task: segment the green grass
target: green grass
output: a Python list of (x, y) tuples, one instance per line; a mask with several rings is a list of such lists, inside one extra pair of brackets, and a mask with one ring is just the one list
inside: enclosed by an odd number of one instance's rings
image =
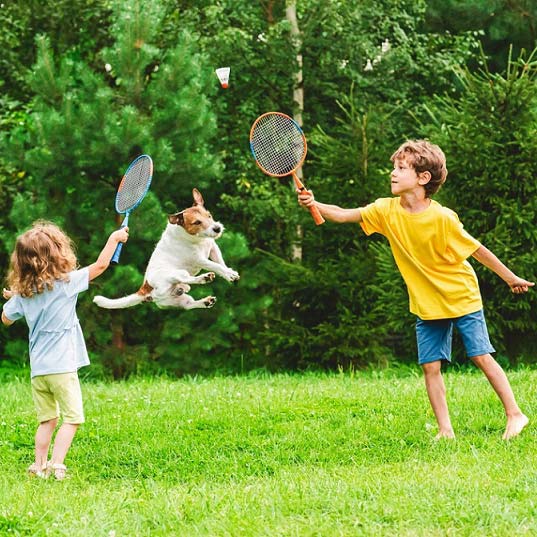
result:
[[(537, 535), (537, 471), (535, 463), (535, 431), (531, 425), (518, 439), (503, 443), (504, 416), (499, 402), (482, 374), (452, 372), (446, 375), (452, 418), (458, 437), (456, 441), (432, 442), (436, 429), (419, 371), (329, 375), (292, 375), (180, 380), (150, 379), (111, 384), (83, 383), (87, 421), (78, 434), (66, 461), (73, 477), (63, 483), (26, 478), (25, 470), (32, 460), (35, 425), (28, 378), (0, 384), (0, 535), (137, 536), (341, 536), (372, 535), (416, 536)], [(517, 371), (509, 375), (520, 404), (531, 418), (537, 380), (536, 371)]]

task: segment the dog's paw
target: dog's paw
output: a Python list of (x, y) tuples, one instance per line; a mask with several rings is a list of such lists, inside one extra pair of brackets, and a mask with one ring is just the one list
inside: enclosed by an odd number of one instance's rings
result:
[(203, 283), (209, 283), (215, 280), (215, 273), (213, 272), (209, 272), (201, 275), (203, 279)]
[(189, 292), (190, 290), (190, 285), (181, 283), (174, 286), (171, 291), (172, 296), (173, 296), (177, 297)]
[(228, 268), (224, 274), (223, 273), (223, 277), (229, 282), (233, 282), (236, 281), (240, 279), (240, 276), (238, 272), (232, 269)]
[(203, 299), (202, 299), (204, 304), (206, 308), (211, 308), (215, 305), (216, 301), (216, 297), (212, 296), (208, 296)]

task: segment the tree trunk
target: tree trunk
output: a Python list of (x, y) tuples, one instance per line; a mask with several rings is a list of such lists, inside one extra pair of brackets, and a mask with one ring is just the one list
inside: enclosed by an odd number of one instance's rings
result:
[(112, 335), (112, 343), (113, 347), (119, 351), (121, 351), (125, 348), (124, 331), (122, 322), (120, 321), (113, 320), (111, 325)]
[[(296, 53), (297, 70), (294, 75), (293, 96), (293, 116), (295, 121), (302, 127), (303, 123), (304, 99), (303, 80), (303, 58), (301, 53), (302, 45), (302, 39), (298, 24), (296, 12), (296, 4), (294, 1), (289, 3), (286, 9), (286, 18), (289, 22), (291, 27), (291, 34)], [(302, 261), (302, 247), (303, 229), (301, 224), (296, 226), (294, 241), (292, 245), (291, 256), (293, 261)], [(303, 181), (303, 174), (302, 167), (296, 171), (298, 177)]]

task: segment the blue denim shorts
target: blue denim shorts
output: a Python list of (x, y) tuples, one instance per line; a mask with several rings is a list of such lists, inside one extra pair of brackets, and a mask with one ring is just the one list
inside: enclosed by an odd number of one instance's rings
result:
[(456, 318), (433, 320), (423, 320), (418, 317), (416, 324), (416, 331), (418, 351), (418, 361), (419, 365), (440, 360), (451, 361), (451, 354), (453, 327), (454, 325), (461, 336), (468, 357), (472, 357), (495, 352), (494, 348), (490, 342), (483, 310)]

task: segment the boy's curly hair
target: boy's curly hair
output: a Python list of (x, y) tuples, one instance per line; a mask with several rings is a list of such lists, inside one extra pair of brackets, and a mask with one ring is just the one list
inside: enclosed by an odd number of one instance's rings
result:
[(68, 281), (68, 273), (76, 268), (77, 262), (74, 246), (70, 238), (54, 223), (43, 220), (35, 221), (30, 229), (18, 237), (10, 261), (10, 265), (7, 279), (10, 289), (23, 297), (31, 297), (53, 288), (55, 281), (59, 280)]
[(446, 165), (446, 158), (440, 147), (426, 140), (406, 140), (393, 154), (390, 159), (393, 163), (396, 159), (405, 159), (414, 169), (418, 174), (427, 171), (431, 174), (431, 178), (429, 182), (424, 185), (426, 197), (430, 197), (434, 194), (439, 191), (446, 179), (448, 171)]

